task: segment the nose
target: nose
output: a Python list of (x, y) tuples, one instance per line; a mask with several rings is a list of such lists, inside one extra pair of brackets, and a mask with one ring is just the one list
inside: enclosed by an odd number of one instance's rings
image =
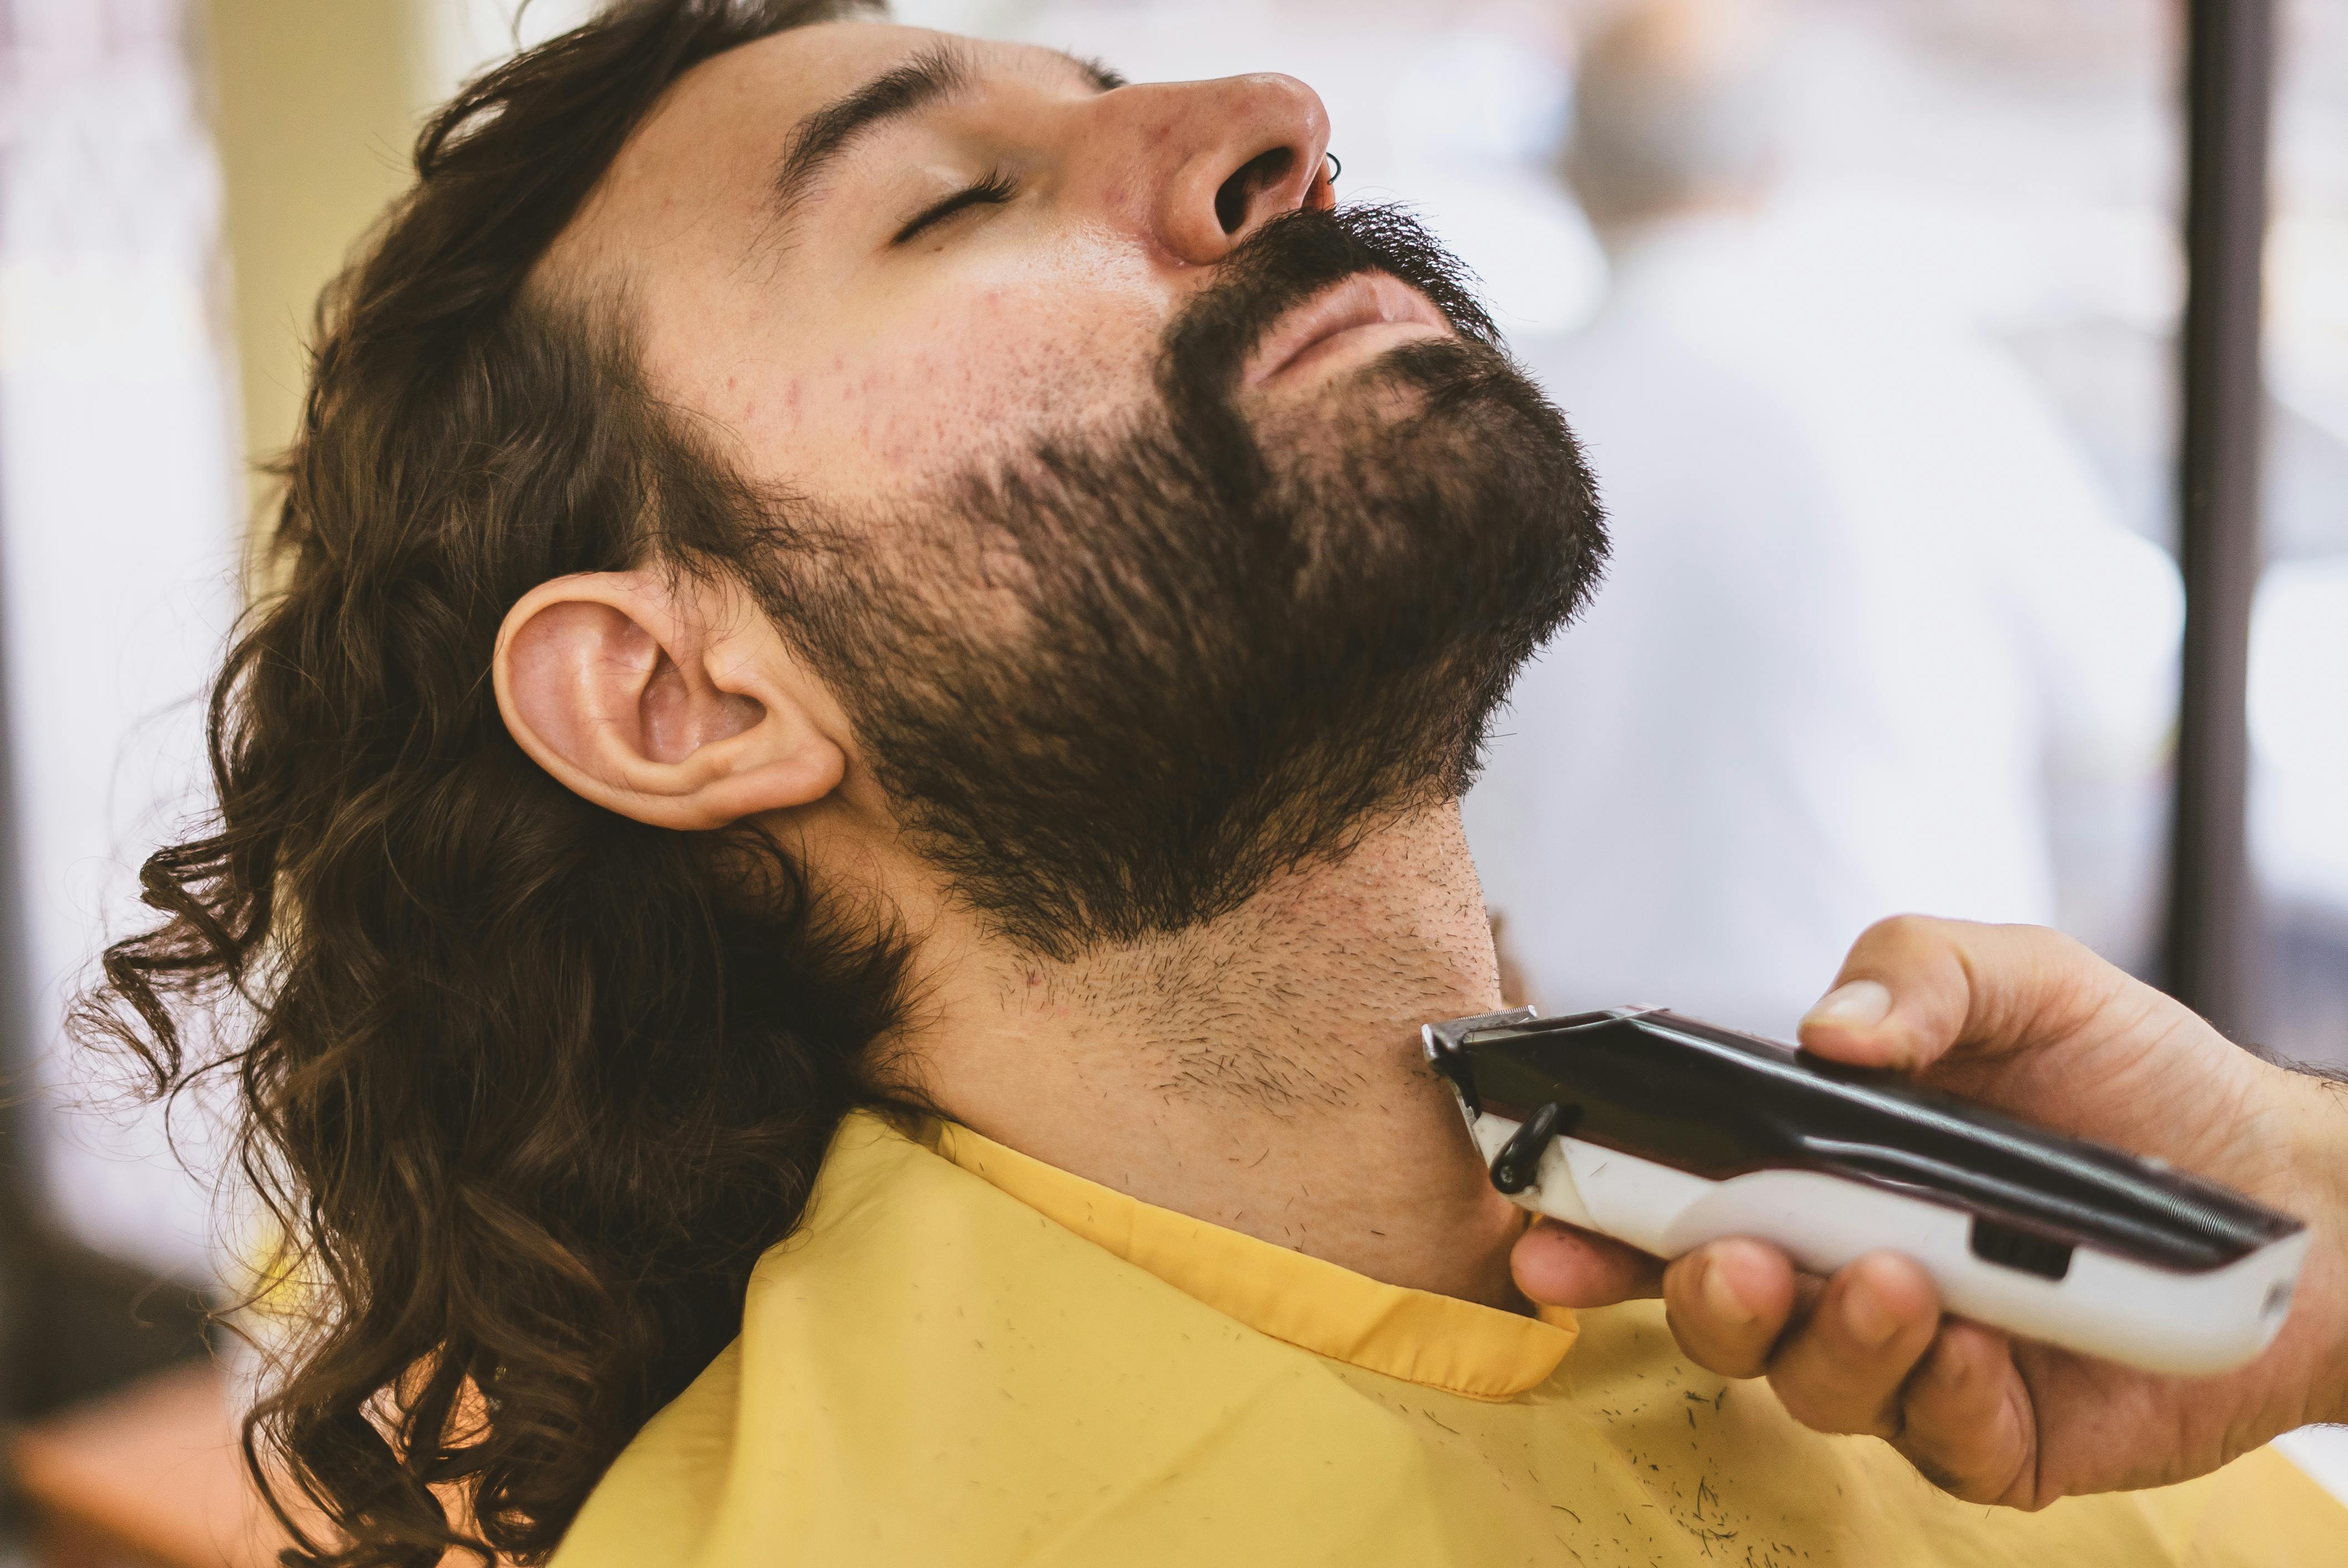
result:
[(1152, 85), (1125, 89), (1127, 113), (1133, 115), (1146, 166), (1150, 221), (1165, 248), (1184, 262), (1211, 264), (1265, 222), (1308, 203), (1328, 204), (1327, 186), (1320, 175), (1330, 133), (1327, 110), (1312, 88), (1290, 76), (1264, 73), (1199, 82)]

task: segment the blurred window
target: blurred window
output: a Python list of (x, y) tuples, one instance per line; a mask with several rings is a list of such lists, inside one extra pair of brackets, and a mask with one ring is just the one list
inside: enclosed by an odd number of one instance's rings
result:
[[(5, 661), (5, 749), (15, 818), (5, 872), (21, 940), (12, 954), (11, 1071), (30, 1071), (42, 1109), (66, 1111), (95, 1093), (83, 1067), (61, 1055), (60, 1008), (103, 933), (130, 918), (136, 862), (198, 795), (201, 685), (215, 663), (234, 602), (234, 521), (242, 509), (222, 326), (219, 181), (191, 64), (191, 18), (182, 0), (0, 0), (0, 661)], [(82, 1239), (175, 1275), (209, 1279), (211, 1228), (204, 1191), (176, 1167), (160, 1115), (48, 1115), (31, 1154), (48, 1200)], [(202, 1160), (202, 1129), (189, 1122), (183, 1147)]]
[(2251, 846), (2263, 896), (2262, 1039), (2272, 1047), (2299, 1057), (2348, 1063), (2348, 13), (2328, 0), (2289, 0), (2279, 8), (2271, 211), (2266, 264), (2264, 569), (2252, 622), (2250, 708), (2252, 750)]

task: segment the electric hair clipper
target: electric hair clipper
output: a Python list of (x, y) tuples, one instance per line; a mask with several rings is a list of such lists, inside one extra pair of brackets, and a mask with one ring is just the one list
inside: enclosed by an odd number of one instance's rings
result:
[(2160, 1162), (2031, 1127), (1879, 1070), (1850, 1068), (1661, 1009), (1622, 1008), (1544, 1019), (1524, 1009), (1426, 1025), (1421, 1032), (1428, 1062), (1451, 1083), (1496, 1187), (1523, 1207), (1671, 1259), (1716, 1238), (1747, 1234), (1782, 1248), (1803, 1268), (1824, 1276), (1877, 1248), (1915, 1258), (1935, 1280), (1945, 1310), (2037, 1340), (2166, 1374), (2215, 1374), (2250, 1360), (2283, 1325), (2310, 1238), (2301, 1222)]

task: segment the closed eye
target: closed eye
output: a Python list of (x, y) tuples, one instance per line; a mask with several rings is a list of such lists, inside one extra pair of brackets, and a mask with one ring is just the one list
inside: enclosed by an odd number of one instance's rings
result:
[(1016, 193), (1016, 185), (1007, 175), (993, 170), (975, 182), (957, 191), (918, 214), (895, 234), (891, 243), (901, 245), (932, 226), (973, 205), (1007, 203)]

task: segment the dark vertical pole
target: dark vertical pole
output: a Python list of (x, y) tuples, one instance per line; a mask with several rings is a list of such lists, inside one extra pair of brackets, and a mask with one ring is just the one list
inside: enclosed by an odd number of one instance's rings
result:
[(2181, 355), (2180, 556), (2187, 601), (2165, 978), (2171, 992), (2238, 1037), (2255, 1025), (2255, 892), (2248, 861), (2246, 683), (2250, 612), (2259, 568), (2261, 282), (2274, 46), (2274, 0), (2190, 0), (2187, 44), (2188, 181), (2185, 233), (2189, 271)]

